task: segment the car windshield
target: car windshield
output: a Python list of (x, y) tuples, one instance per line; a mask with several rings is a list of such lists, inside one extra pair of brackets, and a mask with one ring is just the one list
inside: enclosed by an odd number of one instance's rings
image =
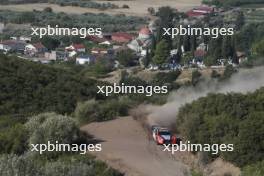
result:
[(159, 134), (162, 135), (170, 135), (170, 132), (166, 131), (160, 131)]

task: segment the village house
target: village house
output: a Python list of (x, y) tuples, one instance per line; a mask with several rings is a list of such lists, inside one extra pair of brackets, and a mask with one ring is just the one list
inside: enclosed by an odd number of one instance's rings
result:
[(104, 48), (92, 48), (91, 51), (92, 54), (101, 55), (109, 54), (108, 53), (108, 49)]
[(68, 60), (68, 53), (64, 51), (53, 51), (49, 52), (45, 52), (45, 56), (44, 57), (48, 60), (54, 61), (59, 60), (64, 60), (62, 61)]
[(10, 40), (4, 40), (6, 41), (1, 41), (0, 44), (0, 50), (1, 50), (5, 52), (9, 52), (11, 51), (16, 52), (23, 53), (25, 49), (26, 43), (22, 41)]
[(215, 9), (213, 7), (205, 6), (207, 5), (203, 5), (198, 7), (192, 9), (192, 10), (187, 11), (186, 14), (188, 17), (202, 17), (208, 14), (211, 14), (215, 12)]
[(142, 27), (144, 28), (141, 28), (138, 34), (138, 37), (132, 41), (127, 45), (130, 49), (138, 53), (142, 56), (146, 56), (147, 50), (151, 46), (153, 38), (151, 30), (147, 27)]
[(27, 44), (25, 47), (25, 51), (24, 53), (30, 56), (42, 55), (46, 54), (44, 53), (48, 51), (48, 50), (43, 44), (39, 42), (40, 43), (31, 44)]
[(23, 41), (27, 43), (31, 42), (31, 37), (24, 36), (20, 36), (19, 39), (21, 41)]
[(76, 64), (82, 65), (86, 64), (90, 64), (94, 62), (95, 61), (95, 57), (92, 55), (81, 55), (77, 57), (76, 58)]
[(131, 41), (131, 39), (132, 41), (134, 37), (130, 34), (122, 32), (116, 32), (118, 33), (113, 33), (111, 37), (112, 39), (112, 41), (119, 43), (127, 43)]
[(85, 46), (82, 44), (73, 44), (68, 47), (65, 47), (65, 50), (69, 51), (84, 52), (86, 51)]

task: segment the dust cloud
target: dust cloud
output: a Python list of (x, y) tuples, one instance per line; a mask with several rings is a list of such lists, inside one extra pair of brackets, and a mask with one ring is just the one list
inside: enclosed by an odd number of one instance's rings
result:
[(156, 125), (169, 126), (173, 123), (175, 123), (176, 116), (180, 107), (187, 103), (191, 103), (193, 101), (205, 96), (209, 93), (228, 93), (232, 92), (237, 93), (243, 93), (252, 92), (261, 87), (264, 86), (264, 67), (257, 67), (253, 69), (240, 69), (238, 73), (233, 74), (231, 78), (227, 81), (223, 82), (212, 81), (205, 81), (194, 87), (183, 87), (174, 92), (171, 93), (168, 98), (167, 103), (161, 106), (157, 106), (147, 105), (145, 108), (148, 113), (147, 120), (150, 125)]

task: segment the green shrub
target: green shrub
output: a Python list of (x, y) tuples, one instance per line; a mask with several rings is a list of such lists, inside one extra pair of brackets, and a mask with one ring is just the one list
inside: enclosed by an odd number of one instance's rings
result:
[(241, 176), (263, 176), (264, 174), (264, 160), (261, 161), (247, 166), (246, 166), (242, 169), (242, 173)]

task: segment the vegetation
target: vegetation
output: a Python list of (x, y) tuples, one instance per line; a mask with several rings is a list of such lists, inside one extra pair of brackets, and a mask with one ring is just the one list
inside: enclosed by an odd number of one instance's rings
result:
[(155, 51), (155, 56), (153, 58), (153, 62), (158, 65), (160, 66), (168, 60), (169, 54), (169, 50), (170, 52), (168, 44), (166, 41), (167, 40), (161, 40), (157, 45), (157, 47)]
[(219, 154), (223, 158), (239, 166), (244, 166), (249, 164), (253, 164), (257, 162), (262, 161), (264, 156), (262, 143), (257, 141), (263, 141), (264, 127), (263, 129), (264, 118), (263, 120), (264, 113), (263, 109), (264, 93), (264, 87), (252, 93), (246, 94), (230, 93), (226, 95), (224, 94), (210, 94), (206, 97), (201, 98), (191, 103), (186, 105), (180, 109), (177, 120), (177, 129), (189, 140), (193, 143), (199, 143), (203, 144), (207, 143), (212, 144), (234, 144), (234, 152), (223, 152)]
[(203, 3), (208, 4), (219, 6), (223, 6), (227, 7), (232, 6), (250, 5), (251, 4), (263, 4), (264, 2), (263, 0), (224, 0), (226, 1), (218, 0), (203, 0)]
[(137, 57), (133, 52), (132, 50), (121, 50), (121, 51), (117, 53), (116, 58), (117, 62), (118, 60), (120, 64), (127, 67), (132, 66), (136, 65), (135, 64), (136, 59)]
[(99, 3), (90, 1), (74, 0), (1, 0), (0, 4), (6, 5), (9, 4), (20, 4), (37, 3), (48, 3), (57, 4), (61, 6), (77, 6), (87, 8), (93, 8), (103, 10), (110, 9), (114, 9), (119, 8), (118, 6), (109, 2), (110, 3)]
[(117, 99), (113, 99), (106, 101), (102, 101), (90, 100), (85, 102), (79, 103), (78, 104), (74, 113), (74, 115), (78, 120), (80, 124), (83, 124), (95, 121), (101, 121), (110, 120), (115, 118), (119, 116), (123, 116), (128, 115), (128, 111), (134, 103), (126, 97), (121, 97)]
[(254, 164), (250, 165), (247, 166), (242, 169), (242, 174), (240, 175), (245, 176), (260, 176), (264, 175), (264, 160), (261, 161)]
[(61, 6), (76, 6), (88, 8), (94, 8), (102, 10), (110, 9), (114, 9), (119, 8), (118, 6), (109, 2), (107, 3), (99, 3), (91, 1), (74, 0), (48, 0), (49, 3), (52, 3), (57, 4)]
[[(13, 133), (13, 135), (6, 135), (0, 143), (1, 151), (2, 155), (0, 155), (0, 175), (11, 176), (15, 175), (30, 176), (41, 175), (39, 176), (49, 175), (53, 176), (62, 175), (66, 176), (75, 175), (86, 176), (84, 175), (115, 176), (120, 176), (123, 175), (110, 168), (105, 164), (96, 160), (88, 154), (84, 155), (80, 155), (79, 153), (63, 152), (44, 152), (41, 156), (39, 153), (29, 150), (29, 144), (45, 144), (49, 141), (54, 144), (57, 141), (62, 144), (86, 144), (87, 137), (83, 139), (82, 134), (74, 120), (70, 117), (60, 115), (53, 113), (46, 113), (27, 118), (29, 119), (24, 125), (19, 122), (8, 123), (11, 121), (7, 118), (5, 119), (1, 119), (1, 126), (5, 123), (14, 125), (15, 126), (19, 125), (22, 128), (17, 128)], [(1, 131), (1, 135), (10, 134), (8, 131), (14, 127), (6, 127), (5, 131)], [(10, 151), (2, 150), (4, 145), (12, 146)], [(18, 147), (24, 151), (17, 152)]]
[(47, 27), (47, 25), (63, 27), (67, 27), (72, 28), (72, 27), (83, 28), (85, 27), (88, 28), (92, 27), (97, 28), (101, 28), (103, 25), (103, 32), (126, 31), (132, 30), (136, 30), (138, 26), (142, 25), (146, 22), (144, 18), (136, 17), (121, 15), (109, 15), (101, 13), (99, 14), (86, 13), (84, 14), (75, 14), (57, 13), (44, 11), (22, 12), (0, 11), (0, 21), (8, 23), (15, 23), (17, 24), (30, 23), (34, 26), (40, 26)]
[(21, 60), (13, 57), (9, 57), (2, 55), (0, 55), (0, 106), (0, 115), (6, 115), (15, 114), (19, 115), (28, 114), (34, 114), (42, 112), (53, 111), (64, 114), (73, 112), (78, 101), (80, 101), (95, 97), (96, 93), (96, 81), (90, 79), (79, 77), (72, 72), (53, 68), (49, 66), (39, 64)]

